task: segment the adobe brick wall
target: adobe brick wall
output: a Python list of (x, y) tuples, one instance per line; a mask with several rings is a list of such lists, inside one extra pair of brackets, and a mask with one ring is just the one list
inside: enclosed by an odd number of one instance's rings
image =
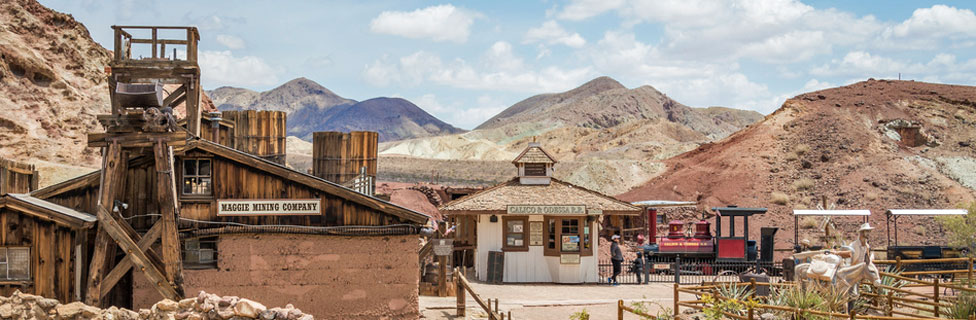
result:
[[(348, 237), (282, 234), (221, 235), (218, 244), (218, 269), (204, 270), (184, 270), (184, 282), (186, 295), (195, 296), (200, 290), (219, 295), (244, 297), (269, 306), (283, 306), (289, 303), (318, 319), (419, 319), (418, 292), (419, 271), (418, 260), (419, 241), (417, 236)], [(133, 308), (147, 308), (161, 298), (140, 273), (134, 276)]]

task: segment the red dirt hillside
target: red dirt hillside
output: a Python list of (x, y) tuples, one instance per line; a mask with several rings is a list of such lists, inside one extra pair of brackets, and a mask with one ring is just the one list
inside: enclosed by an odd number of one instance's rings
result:
[[(792, 208), (814, 208), (823, 196), (838, 209), (870, 209), (873, 213), (870, 222), (879, 229), (874, 233), (875, 246), (884, 246), (885, 228), (884, 210), (896, 208), (952, 208), (975, 199), (976, 175), (976, 87), (874, 79), (846, 86), (803, 94), (786, 101), (781, 108), (760, 122), (715, 143), (710, 143), (667, 160), (667, 171), (641, 186), (617, 197), (626, 201), (656, 199), (679, 200), (699, 200), (703, 207), (732, 205), (769, 208), (768, 214), (752, 224), (752, 238), (757, 239), (759, 226), (776, 226), (781, 228), (777, 236), (777, 248), (791, 246), (793, 241)], [(943, 238), (939, 225), (929, 217), (915, 220), (900, 219), (900, 244), (941, 243)], [(853, 231), (857, 222), (850, 218), (834, 219), (841, 232)], [(814, 240), (815, 221), (806, 221), (801, 226), (801, 240), (806, 233)]]

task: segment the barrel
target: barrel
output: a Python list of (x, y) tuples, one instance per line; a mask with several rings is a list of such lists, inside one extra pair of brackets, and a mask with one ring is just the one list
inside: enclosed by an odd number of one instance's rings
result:
[(377, 170), (378, 133), (370, 131), (354, 131), (347, 133), (331, 131), (313, 132), (313, 158), (312, 171), (313, 175), (338, 184), (346, 185), (364, 173), (368, 177), (375, 179)]
[(233, 148), (245, 152), (252, 154), (270, 161), (284, 165), (286, 160), (286, 145), (287, 135), (286, 131), (287, 117), (286, 113), (282, 111), (273, 111), (243, 110), (241, 111), (222, 111), (222, 118), (233, 122)]

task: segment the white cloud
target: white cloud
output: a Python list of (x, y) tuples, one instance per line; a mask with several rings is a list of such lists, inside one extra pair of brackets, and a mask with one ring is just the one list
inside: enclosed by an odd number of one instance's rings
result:
[(238, 49), (242, 49), (246, 46), (244, 40), (238, 37), (231, 35), (224, 34), (220, 34), (216, 36), (216, 41), (229, 49), (235, 50)]
[(473, 64), (461, 58), (445, 61), (435, 54), (424, 51), (419, 51), (393, 62), (386, 56), (367, 65), (364, 70), (364, 77), (367, 82), (375, 86), (386, 86), (394, 83), (415, 86), (424, 83), (430, 83), (457, 88), (483, 90), (532, 93), (565, 91), (578, 85), (594, 75), (590, 67), (567, 69), (550, 66), (535, 70), (525, 65), (522, 59), (515, 56), (509, 43), (501, 41), (493, 44), (482, 56), (479, 64)]
[(229, 51), (200, 51), (199, 57), (202, 79), (206, 87), (231, 86), (241, 86), (245, 87), (266, 86), (278, 84), (277, 71), (258, 57), (250, 56), (236, 57)]
[(909, 38), (907, 39), (919, 38), (926, 39), (950, 37), (971, 37), (976, 36), (976, 15), (972, 10), (966, 9), (960, 9), (944, 5), (935, 5), (930, 8), (921, 8), (914, 11), (911, 17), (900, 24), (889, 28), (885, 32), (885, 37)]
[(819, 79), (811, 79), (806, 82), (800, 92), (807, 92), (816, 91), (828, 88), (834, 87), (834, 85), (828, 82), (822, 81), (817, 80)]
[(396, 35), (416, 39), (426, 38), (435, 41), (449, 41), (462, 43), (466, 41), (470, 33), (470, 28), (474, 21), (476, 14), (457, 8), (452, 5), (448, 4), (429, 7), (408, 12), (400, 11), (384, 11), (371, 21), (370, 30), (376, 33)]
[(578, 33), (570, 33), (564, 29), (554, 20), (545, 21), (540, 27), (530, 29), (526, 32), (523, 43), (535, 43), (540, 42), (548, 44), (560, 44), (575, 48), (580, 48), (586, 44), (586, 40)]
[(830, 63), (821, 66), (813, 69), (810, 73), (814, 75), (827, 76), (853, 76), (865, 78), (871, 77), (880, 78), (890, 78), (897, 77), (898, 72), (905, 73), (915, 73), (924, 72), (926, 67), (921, 64), (897, 60), (863, 51), (853, 51), (848, 53), (842, 59), (832, 59)]
[(612, 10), (620, 8), (625, 4), (625, 0), (574, 0), (556, 15), (561, 19), (572, 20), (583, 20), (603, 13)]

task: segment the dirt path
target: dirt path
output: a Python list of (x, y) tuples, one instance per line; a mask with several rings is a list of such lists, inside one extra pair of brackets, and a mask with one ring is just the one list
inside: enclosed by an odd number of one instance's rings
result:
[[(483, 298), (500, 299), (499, 308), (504, 314), (510, 312), (513, 319), (569, 319), (573, 313), (586, 309), (592, 319), (616, 319), (617, 301), (622, 300), (628, 305), (635, 302), (645, 302), (649, 307), (652, 314), (672, 305), (672, 285), (668, 283), (657, 283), (645, 285), (624, 285), (613, 287), (605, 285), (508, 284), (500, 285), (472, 283), (473, 289)], [(456, 316), (456, 297), (430, 297), (420, 296), (420, 311), (426, 319), (461, 319)], [(467, 319), (483, 319), (487, 316), (469, 295), (467, 299)], [(635, 315), (624, 319), (638, 319)]]

